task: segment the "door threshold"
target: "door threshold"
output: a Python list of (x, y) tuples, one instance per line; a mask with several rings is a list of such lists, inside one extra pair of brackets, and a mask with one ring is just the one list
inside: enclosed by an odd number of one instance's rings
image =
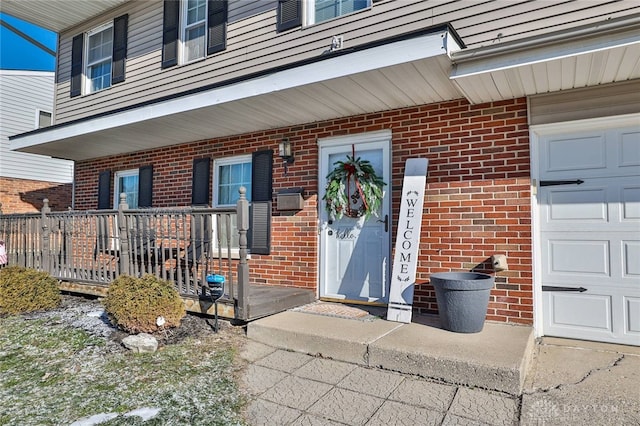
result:
[(328, 302), (348, 304), (360, 305), (380, 307), (387, 307), (388, 304), (385, 302), (370, 302), (359, 300), (342, 299), (326, 297), (320, 297), (319, 300), (324, 302)]

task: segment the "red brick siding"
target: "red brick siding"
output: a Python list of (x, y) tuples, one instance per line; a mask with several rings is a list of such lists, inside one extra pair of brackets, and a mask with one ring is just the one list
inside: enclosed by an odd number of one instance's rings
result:
[(392, 129), (392, 190), (394, 215), (398, 212), (405, 160), (411, 157), (426, 157), (430, 160), (415, 301), (415, 306), (421, 310), (433, 312), (437, 309), (433, 288), (427, 284), (430, 273), (451, 270), (477, 270), (491, 272), (488, 260), (492, 254), (506, 254), (510, 270), (498, 274), (489, 309), (488, 319), (530, 324), (532, 320), (532, 281), (530, 187), (530, 157), (525, 98), (477, 105), (460, 100), (375, 113), (157, 149), (134, 154), (78, 163), (76, 167), (76, 204), (79, 209), (96, 208), (98, 173), (104, 169), (121, 170), (154, 164), (154, 206), (189, 205), (191, 196), (191, 171), (193, 158), (233, 156), (267, 148), (277, 151), (278, 144), (285, 136), (292, 142), (295, 158), (285, 177), (282, 160), (274, 156), (274, 192), (290, 187), (304, 187), (306, 200), (304, 210), (293, 215), (274, 211), (272, 226), (272, 251), (270, 256), (253, 255), (250, 264), (251, 281), (270, 284), (316, 288), (318, 273), (317, 195), (318, 179), (318, 138)]
[(43, 205), (43, 199), (48, 198), (50, 208), (54, 211), (58, 211), (65, 210), (72, 206), (72, 183), (64, 184), (32, 180), (3, 177), (0, 177), (0, 200), (2, 213), (6, 214), (15, 213), (31, 213), (40, 211)]

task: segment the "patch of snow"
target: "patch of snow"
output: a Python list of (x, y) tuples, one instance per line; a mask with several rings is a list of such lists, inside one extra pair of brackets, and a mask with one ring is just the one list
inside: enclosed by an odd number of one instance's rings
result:
[(143, 421), (146, 421), (153, 418), (158, 415), (161, 410), (159, 408), (143, 407), (131, 411), (125, 414), (124, 413), (124, 417), (128, 417), (137, 416), (141, 417)]
[(101, 413), (92, 416), (80, 419), (72, 423), (70, 426), (93, 426), (113, 419), (119, 416), (117, 413)]
[(95, 311), (88, 312), (86, 315), (90, 317), (98, 318), (102, 317), (105, 313), (105, 311), (103, 310), (93, 310)]

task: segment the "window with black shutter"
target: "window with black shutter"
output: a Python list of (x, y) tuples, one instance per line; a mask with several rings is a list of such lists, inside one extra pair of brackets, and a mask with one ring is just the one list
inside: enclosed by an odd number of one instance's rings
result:
[(182, 63), (187, 63), (224, 50), (226, 46), (228, 13), (228, 0), (196, 0), (192, 2), (182, 1), (164, 0), (163, 33), (162, 68), (170, 67)]

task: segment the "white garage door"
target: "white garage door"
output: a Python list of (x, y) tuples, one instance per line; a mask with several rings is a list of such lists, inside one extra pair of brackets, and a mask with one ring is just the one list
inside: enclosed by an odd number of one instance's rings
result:
[(542, 287), (542, 314), (543, 334), (547, 335), (635, 345), (640, 345), (640, 115), (633, 119), (619, 122), (615, 120), (582, 122), (575, 125), (547, 126), (534, 138), (539, 154), (538, 209), (540, 252), (538, 285)]

